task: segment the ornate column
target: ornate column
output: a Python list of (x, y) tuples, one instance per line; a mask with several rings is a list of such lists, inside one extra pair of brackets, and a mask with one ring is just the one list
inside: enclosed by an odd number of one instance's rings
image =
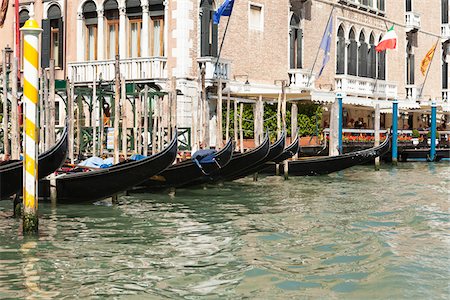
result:
[(141, 4), (143, 13), (142, 16), (142, 24), (141, 45), (141, 57), (148, 57), (149, 55), (149, 6), (148, 1), (144, 0), (143, 0)]
[(84, 41), (83, 26), (83, 16), (82, 12), (78, 12), (77, 15), (77, 42), (78, 40), (77, 47), (77, 61), (80, 62), (85, 60), (85, 45)]
[(104, 49), (106, 42), (104, 35), (104, 11), (100, 8), (97, 12), (98, 25), (97, 50), (97, 60), (104, 60), (105, 49), (104, 51)]
[(123, 59), (127, 57), (127, 52), (126, 54), (128, 42), (126, 38), (126, 7), (124, 6), (120, 6), (119, 8), (119, 53), (120, 59)]

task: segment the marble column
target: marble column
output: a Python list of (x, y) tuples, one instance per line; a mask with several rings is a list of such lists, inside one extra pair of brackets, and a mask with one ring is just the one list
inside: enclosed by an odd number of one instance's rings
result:
[(128, 42), (126, 38), (126, 8), (124, 5), (123, 7), (119, 7), (119, 53), (120, 59), (123, 59), (127, 57), (127, 48)]
[(142, 7), (142, 24), (141, 43), (141, 57), (149, 57), (149, 8), (148, 1), (143, 0), (141, 5)]
[(85, 43), (81, 41), (84, 41), (83, 24), (83, 15), (80, 11), (77, 14), (77, 40), (79, 41), (77, 44), (77, 61), (80, 62), (85, 60)]
[(97, 43), (97, 60), (104, 60), (105, 48), (104, 49), (106, 42), (104, 34), (105, 33), (104, 26), (104, 11), (102, 10), (98, 10), (97, 13), (98, 24)]

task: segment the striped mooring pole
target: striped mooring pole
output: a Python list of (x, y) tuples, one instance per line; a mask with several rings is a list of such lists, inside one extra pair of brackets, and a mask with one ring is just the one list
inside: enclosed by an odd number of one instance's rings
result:
[(436, 144), (437, 130), (436, 126), (437, 122), (436, 118), (437, 112), (436, 102), (434, 99), (431, 104), (431, 124), (430, 128), (431, 134), (430, 138), (431, 138), (429, 158), (429, 161), (435, 161), (436, 159)]
[(38, 230), (38, 191), (37, 186), (39, 131), (38, 112), (39, 94), (39, 35), (42, 31), (38, 24), (34, 18), (34, 8), (32, 3), (29, 14), (29, 19), (21, 29), (24, 35), (23, 50), (24, 54), (24, 88), (24, 110), (25, 114), (23, 131), (24, 141), (24, 150), (23, 211), (23, 234), (36, 233)]

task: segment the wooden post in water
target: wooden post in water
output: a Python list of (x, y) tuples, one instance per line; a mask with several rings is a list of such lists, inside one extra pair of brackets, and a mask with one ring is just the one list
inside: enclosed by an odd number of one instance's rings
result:
[(205, 66), (203, 66), (201, 72), (202, 97), (203, 125), (202, 124), (203, 129), (203, 133), (202, 142), (204, 146), (205, 149), (208, 149), (210, 145), (209, 138), (209, 106), (207, 100), (206, 90), (205, 77)]
[(217, 107), (217, 111), (216, 109), (217, 115), (217, 121), (216, 142), (216, 149), (218, 149), (222, 148), (223, 135), (222, 120), (222, 108), (223, 104), (222, 95), (222, 80), (223, 79), (219, 78), (218, 83), (218, 90)]
[(44, 107), (43, 108), (43, 112), (45, 119), (44, 128), (45, 138), (44, 145), (44, 149), (47, 150), (50, 148), (50, 136), (49, 132), (50, 116), (49, 92), (49, 88), (48, 73), (45, 69), (43, 73), (44, 77), (43, 88), (44, 89), (43, 94), (44, 99), (43, 100)]
[(12, 81), (12, 92), (11, 115), (11, 159), (15, 160), (19, 159), (20, 155), (20, 137), (19, 126), (18, 103), (18, 99), (17, 95), (18, 91), (18, 61), (17, 57), (13, 59), (12, 74), (11, 75)]
[(74, 91), (73, 80), (71, 81), (67, 78), (66, 92), (67, 96), (67, 111), (68, 133), (68, 156), (70, 160), (71, 164), (74, 164)]
[(56, 137), (55, 136), (55, 131), (56, 121), (55, 123), (56, 116), (55, 93), (55, 60), (51, 58), (49, 68), (49, 85), (48, 83), (49, 90), (48, 99), (49, 107), (48, 112), (49, 116), (48, 131), (49, 138), (48, 139), (48, 143), (47, 147), (50, 148), (55, 144)]
[(97, 141), (98, 143), (97, 136), (97, 126), (98, 110), (97, 89), (96, 78), (94, 78), (93, 81), (92, 105), (93, 106), (92, 111), (91, 120), (91, 124), (93, 131), (92, 137), (93, 141), (92, 156), (96, 156), (97, 154)]
[(281, 127), (282, 129), (281, 120), (281, 111), (282, 103), (281, 105), (282, 97), (282, 93), (279, 93), (277, 104), (277, 138), (279, 139), (281, 135)]
[(229, 139), (229, 135), (230, 119), (230, 92), (228, 89), (227, 95), (227, 99), (226, 116), (226, 141), (227, 143)]
[(177, 86), (176, 77), (172, 75), (171, 81), (171, 85), (170, 104), (171, 111), (170, 115), (171, 119), (170, 125), (171, 125), (168, 133), (170, 137), (168, 143), (173, 137), (174, 131), (177, 126)]
[(77, 101), (77, 106), (78, 110), (77, 117), (77, 156), (80, 157), (81, 153), (82, 132), (81, 123), (83, 111), (83, 96), (81, 95), (79, 95), (76, 97)]
[(239, 125), (239, 129), (240, 139), (240, 150), (242, 154), (244, 151), (244, 144), (243, 123), (243, 116), (244, 104), (242, 101), (240, 104)]
[[(283, 131), (286, 135), (286, 108), (287, 104), (286, 89), (286, 80), (283, 80), (282, 83), (282, 117)], [(284, 179), (287, 180), (288, 178), (288, 162), (286, 159), (284, 162)]]
[[(291, 143), (292, 143), (296, 136), (298, 132), (297, 133), (298, 127), (298, 107), (297, 102), (293, 102), (292, 104), (291, 111)], [(298, 155), (297, 152), (293, 157), (295, 160), (298, 156)]]
[[(380, 105), (376, 103), (375, 107), (374, 126), (374, 146), (377, 147), (380, 143)], [(380, 157), (376, 157), (375, 160), (375, 170), (380, 170)]]
[(127, 102), (126, 93), (126, 84), (124, 76), (122, 75), (120, 79), (121, 79), (121, 95), (122, 115), (122, 153), (124, 157), (124, 159), (127, 159), (128, 152), (127, 133), (127, 115), (126, 106)]
[(4, 148), (4, 154), (10, 154), (10, 148), (8, 134), (9, 131), (8, 126), (9, 121), (8, 106), (8, 78), (6, 60), (7, 54), (8, 56), (6, 49), (2, 49), (2, 66), (3, 74), (2, 72), (3, 90), (3, 132), (4, 136), (3, 140)]
[(23, 174), (23, 234), (36, 234), (38, 231), (38, 167), (38, 149), (39, 141), (38, 128), (39, 124), (37, 119), (39, 88), (39, 75), (38, 71), (39, 65), (39, 35), (42, 31), (38, 24), (34, 18), (34, 7), (31, 3), (29, 18), (21, 30), (24, 34), (24, 82), (26, 82), (24, 89), (24, 106), (25, 116), (23, 133), (25, 144), (24, 149)]
[[(233, 106), (234, 114), (234, 139), (236, 147), (236, 148), (239, 148), (238, 131), (238, 105), (237, 100), (234, 100), (233, 102), (234, 108)], [(235, 149), (237, 150), (239, 149)]]
[(143, 116), (144, 120), (143, 129), (144, 134), (143, 139), (143, 155), (146, 156), (148, 155), (148, 150), (149, 142), (148, 138), (149, 128), (149, 110), (148, 87), (149, 86), (145, 85), (144, 90), (143, 112)]
[(119, 132), (120, 110), (120, 74), (119, 55), (116, 55), (115, 60), (115, 83), (114, 106), (114, 125), (113, 123), (114, 129), (114, 164), (120, 163), (119, 162), (119, 155), (120, 151), (119, 140)]
[(39, 93), (39, 120), (40, 128), (39, 133), (40, 141), (39, 148), (41, 152), (45, 152), (45, 131), (44, 133), (45, 127), (45, 121), (44, 100), (44, 78), (45, 70), (41, 68), (40, 73), (40, 81), (39, 88), (40, 86)]
[(153, 113), (152, 114), (153, 129), (152, 132), (152, 154), (155, 154), (157, 151), (157, 135), (159, 131), (158, 119), (158, 101), (159, 97), (157, 96), (155, 96)]

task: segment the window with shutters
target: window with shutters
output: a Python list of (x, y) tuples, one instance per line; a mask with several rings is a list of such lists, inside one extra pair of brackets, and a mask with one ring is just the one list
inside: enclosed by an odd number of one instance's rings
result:
[(346, 48), (345, 39), (345, 34), (343, 26), (341, 25), (338, 30), (337, 39), (337, 48), (336, 52), (337, 58), (336, 57), (337, 62), (336, 69), (336, 74), (345, 74), (345, 46)]
[(441, 20), (442, 24), (448, 24), (449, 22), (449, 0), (441, 0)]
[[(377, 53), (378, 69), (378, 74), (377, 78), (381, 80), (385, 80), (386, 76), (385, 77), (386, 69), (385, 63), (386, 61), (386, 51), (382, 51)], [(380, 42), (382, 38), (382, 36), (381, 35), (378, 42)]]
[(218, 41), (218, 25), (214, 24), (213, 21), (214, 8), (213, 6), (214, 0), (201, 0), (200, 13), (201, 35), (200, 41), (201, 45), (201, 57), (210, 56), (217, 57)]
[(157, 17), (152, 17), (151, 20), (151, 48), (150, 55), (158, 57), (162, 57), (165, 55), (164, 52), (164, 20), (163, 16), (159, 16)]
[(361, 32), (359, 38), (358, 59), (358, 76), (363, 77), (367, 77), (367, 69), (368, 47), (366, 42), (365, 41), (365, 36), (363, 32)]
[(250, 3), (249, 6), (249, 27), (252, 31), (253, 30), (263, 31), (263, 27), (264, 22), (263, 17), (263, 8), (262, 6), (258, 4)]
[(142, 9), (141, 4), (139, 0), (127, 0), (126, 3), (126, 13), (129, 21), (128, 28), (128, 53), (129, 57), (141, 57), (141, 41), (142, 19)]
[(406, 77), (406, 84), (411, 85), (415, 84), (415, 78), (414, 74), (415, 72), (414, 68), (415, 58), (412, 44), (408, 39), (407, 43), (406, 52), (407, 50), (406, 63), (407, 72)]
[(85, 22), (86, 30), (85, 28), (86, 46), (86, 51), (85, 56), (88, 61), (97, 60), (97, 51), (98, 39), (97, 41), (98, 33), (98, 27), (97, 9), (96, 5), (94, 1), (87, 1), (83, 6), (83, 17)]
[(377, 6), (378, 10), (384, 12), (385, 10), (385, 0), (377, 0)]
[(104, 13), (106, 20), (106, 41), (107, 39), (106, 47), (107, 59), (115, 59), (116, 55), (119, 55), (119, 15), (118, 4), (116, 0), (107, 0), (104, 4)]
[(302, 30), (300, 27), (300, 18), (295, 14), (293, 14), (290, 24), (290, 69), (302, 69), (302, 43), (303, 35)]
[(350, 42), (347, 49), (347, 69), (348, 75), (352, 75), (356, 76), (357, 74), (357, 65), (358, 47), (357, 42), (355, 38), (355, 32), (353, 28), (350, 30), (349, 39)]
[(412, 10), (412, 0), (406, 0), (405, 4), (405, 8), (406, 12), (411, 12)]
[(62, 68), (64, 62), (63, 57), (64, 49), (63, 45), (64, 39), (63, 28), (63, 21), (60, 7), (56, 4), (52, 4), (48, 9), (47, 14), (48, 18), (43, 20), (42, 21), (43, 32), (42, 39), (42, 45), (41, 66), (45, 68), (49, 67), (50, 59), (54, 59), (56, 67)]
[(376, 56), (375, 43), (375, 39), (373, 33), (370, 35), (369, 44), (368, 54), (367, 71), (367, 77), (369, 77), (375, 79), (376, 77)]

